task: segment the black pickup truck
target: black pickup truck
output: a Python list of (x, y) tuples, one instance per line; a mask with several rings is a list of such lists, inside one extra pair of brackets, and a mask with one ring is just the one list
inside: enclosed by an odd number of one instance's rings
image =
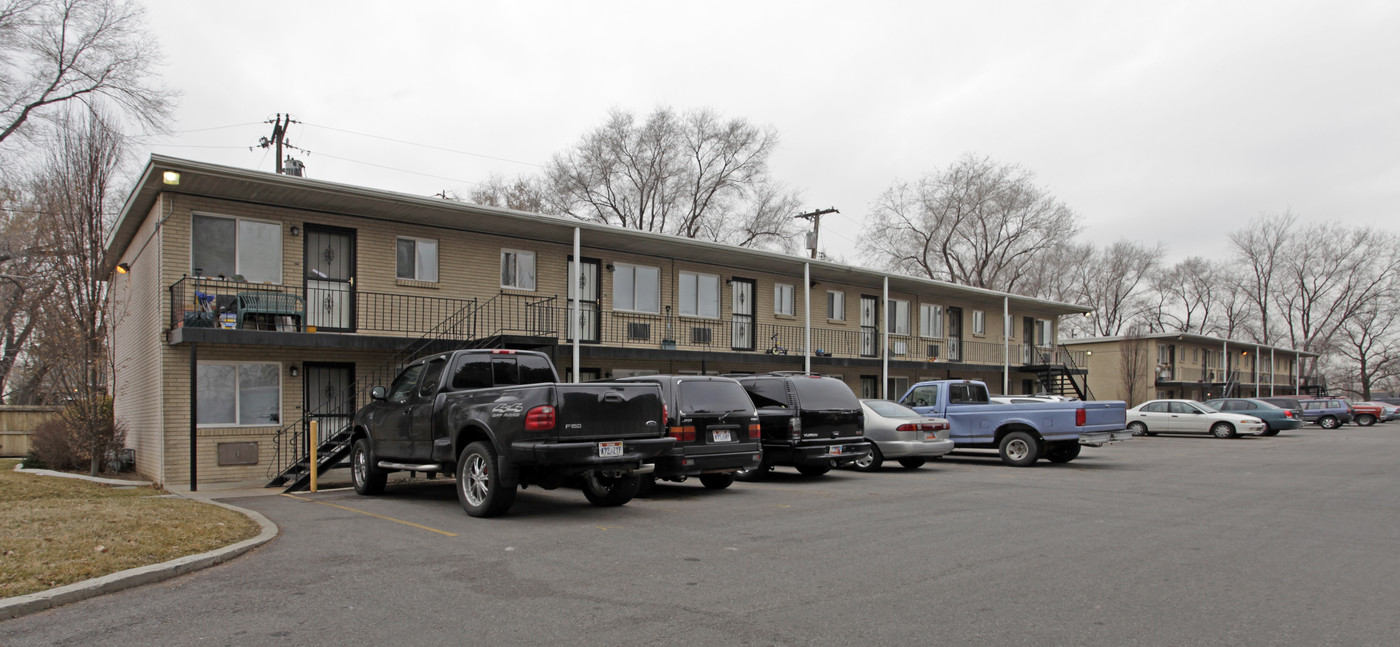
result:
[(378, 386), (371, 391), (372, 401), (355, 414), (351, 469), (353, 484), (360, 495), (382, 493), (391, 471), (455, 474), (458, 498), (468, 515), (480, 517), (500, 516), (512, 506), (518, 487), (536, 485), (550, 490), (577, 479), (588, 501), (599, 506), (623, 505), (636, 495), (642, 474), (651, 470), (657, 457), (668, 453), (676, 441), (666, 434), (660, 390), (655, 384), (617, 383), (561, 384), (549, 357), (539, 352), (504, 350), (464, 350), (421, 358), (405, 366), (388, 390)]

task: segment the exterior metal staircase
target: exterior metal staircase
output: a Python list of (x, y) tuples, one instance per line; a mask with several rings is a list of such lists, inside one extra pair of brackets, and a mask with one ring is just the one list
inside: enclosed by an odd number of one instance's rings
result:
[(1087, 383), (1087, 371), (1078, 367), (1074, 359), (1074, 354), (1065, 347), (1060, 345), (1052, 357), (1045, 357), (1032, 368), (1037, 376), (1037, 381), (1045, 392), (1055, 395), (1082, 400), (1094, 399)]

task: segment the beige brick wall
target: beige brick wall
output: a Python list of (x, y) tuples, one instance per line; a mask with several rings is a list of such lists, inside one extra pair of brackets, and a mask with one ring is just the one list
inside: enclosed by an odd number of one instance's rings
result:
[(112, 387), (115, 419), (126, 429), (126, 446), (135, 449), (137, 471), (155, 481), (164, 481), (165, 473), (162, 393), (163, 378), (160, 358), (166, 348), (163, 335), (164, 323), (166, 275), (161, 270), (165, 229), (158, 226), (163, 201), (158, 202), (137, 232), (134, 242), (118, 262), (130, 263), (131, 273), (113, 275), (110, 279), (109, 295), (111, 328), (115, 368)]

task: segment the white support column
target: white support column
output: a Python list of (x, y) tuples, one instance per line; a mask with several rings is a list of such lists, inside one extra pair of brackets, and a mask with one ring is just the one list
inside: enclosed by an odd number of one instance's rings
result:
[(881, 382), (879, 390), (880, 398), (887, 399), (887, 387), (889, 379), (888, 373), (889, 369), (889, 330), (891, 322), (887, 320), (889, 316), (889, 296), (888, 275), (883, 280), (883, 301), (884, 321), (877, 315), (876, 322), (881, 322), (882, 334), (882, 345), (881, 349), (882, 365)]
[(1260, 375), (1259, 366), (1261, 362), (1260, 352), (1261, 353), (1260, 346), (1256, 345), (1256, 353), (1253, 360), (1254, 368), (1254, 383), (1255, 389), (1253, 397), (1259, 397), (1260, 393)]
[(810, 296), (811, 292), (810, 269), (810, 263), (804, 263), (804, 281), (805, 331), (804, 354), (804, 370), (807, 374), (811, 374), (811, 360), (812, 354), (811, 331), (811, 301)]
[[(573, 383), (579, 383), (581, 370), (580, 363), (580, 303), (582, 287), (579, 283), (581, 274), (581, 229), (575, 226), (573, 240), (573, 262), (570, 267), (568, 280), (574, 295), (570, 301), (568, 310), (569, 320), (568, 330), (572, 338)], [(566, 289), (566, 298), (569, 291)]]
[(1004, 297), (1003, 310), (1003, 328), (1004, 356), (1002, 395), (1009, 394), (1009, 341), (1011, 333), (1011, 319), (1009, 313), (1009, 297)]
[[(1221, 379), (1222, 385), (1227, 384), (1229, 380), (1228, 341), (1223, 339), (1222, 344), (1221, 367), (1222, 372)], [(1222, 390), (1219, 397), (1225, 397), (1224, 386), (1222, 386)]]
[(1276, 377), (1277, 373), (1276, 369), (1274, 349), (1271, 346), (1270, 355), (1270, 397), (1274, 396), (1274, 386), (1276, 382)]
[(1301, 353), (1295, 351), (1295, 363), (1294, 367), (1295, 377), (1295, 395), (1301, 395), (1302, 372)]

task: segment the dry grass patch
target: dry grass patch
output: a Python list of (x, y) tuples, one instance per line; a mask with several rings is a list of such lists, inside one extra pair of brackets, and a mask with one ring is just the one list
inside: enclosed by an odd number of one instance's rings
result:
[(182, 498), (162, 497), (165, 492), (155, 487), (116, 488), (81, 480), (13, 472), (16, 461), (0, 461), (0, 598), (28, 594), (128, 569), (157, 563), (226, 546), (257, 535), (261, 527), (243, 515), (221, 507)]

